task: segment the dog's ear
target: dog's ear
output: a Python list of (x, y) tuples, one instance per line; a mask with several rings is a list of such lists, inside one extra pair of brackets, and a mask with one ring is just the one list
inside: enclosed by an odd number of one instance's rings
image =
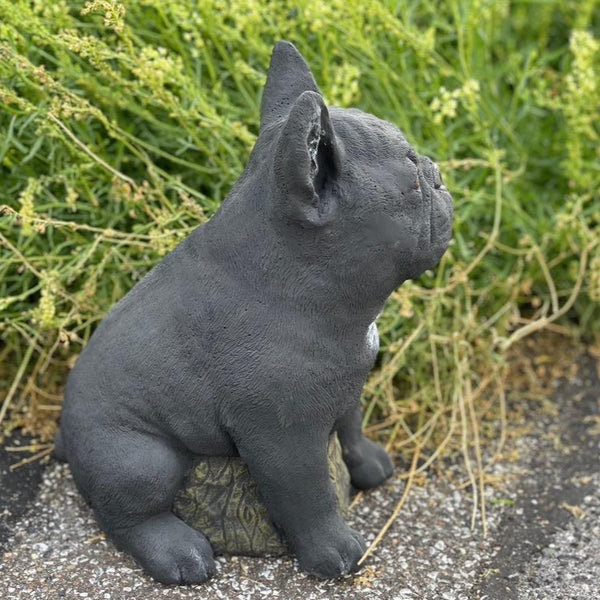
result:
[(267, 81), (264, 89), (261, 110), (261, 128), (287, 115), (291, 107), (303, 91), (319, 92), (318, 88), (309, 67), (294, 45), (286, 41), (281, 41), (276, 44), (273, 51), (267, 77)]
[(327, 108), (320, 94), (314, 91), (303, 91), (296, 100), (290, 110), (277, 142), (274, 160), (274, 177), (280, 192), (278, 201), (279, 207), (289, 219), (308, 225), (319, 226), (329, 223), (334, 218), (338, 202), (338, 188), (336, 181), (341, 170), (342, 148), (336, 137)]

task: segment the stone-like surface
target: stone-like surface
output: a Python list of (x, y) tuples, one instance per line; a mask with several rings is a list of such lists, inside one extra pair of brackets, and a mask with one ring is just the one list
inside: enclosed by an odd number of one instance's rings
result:
[[(41, 490), (25, 517), (10, 524), (11, 536), (0, 562), (0, 598), (10, 600), (45, 600), (57, 598), (122, 599), (144, 600), (193, 598), (235, 600), (274, 598), (297, 600), (375, 599), (380, 600), (589, 600), (600, 597), (600, 465), (598, 459), (600, 436), (594, 434), (600, 391), (595, 362), (589, 357), (582, 359), (577, 378), (557, 386), (554, 400), (559, 414), (553, 418), (533, 404), (524, 412), (534, 431), (517, 439), (507, 450), (519, 455), (516, 462), (496, 464), (490, 473), (508, 482), (504, 489), (487, 488), (488, 538), (482, 536), (480, 522), (473, 531), (470, 527), (472, 501), (470, 493), (431, 476), (423, 487), (414, 488), (403, 511), (360, 573), (337, 581), (321, 581), (300, 573), (289, 558), (218, 558), (216, 576), (205, 585), (180, 588), (156, 584), (126, 555), (117, 551), (109, 541), (97, 537), (100, 533), (90, 511), (76, 491), (67, 466), (53, 464), (45, 471)], [(372, 541), (403, 493), (403, 483), (396, 478), (364, 496), (351, 513), (351, 524)], [(460, 465), (449, 466), (458, 482), (465, 475)]]
[[(207, 457), (200, 460), (188, 476), (184, 489), (175, 498), (174, 512), (190, 525), (203, 532), (210, 541), (215, 552), (236, 555), (261, 556), (267, 555), (278, 556), (287, 553), (287, 547), (275, 529), (264, 505), (260, 500), (256, 483), (251, 479), (247, 466), (239, 457)], [(328, 450), (330, 475), (342, 514), (347, 511), (350, 492), (350, 476), (343, 461), (341, 447), (336, 433), (330, 439)]]

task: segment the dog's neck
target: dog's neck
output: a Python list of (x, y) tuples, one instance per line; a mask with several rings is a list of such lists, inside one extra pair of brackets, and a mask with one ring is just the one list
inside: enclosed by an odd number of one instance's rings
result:
[(300, 241), (292, 238), (288, 239), (276, 234), (264, 208), (255, 206), (259, 199), (240, 198), (235, 189), (223, 204), (221, 210), (197, 232), (197, 242), (202, 248), (202, 254), (209, 253), (210, 261), (218, 266), (233, 285), (243, 287), (243, 293), (258, 296), (265, 301), (285, 305), (288, 309), (310, 314), (317, 320), (324, 320), (334, 326), (342, 328), (367, 328), (381, 311), (385, 301), (392, 290), (377, 292), (372, 281), (363, 281), (333, 273), (325, 257), (314, 256), (293, 246)]

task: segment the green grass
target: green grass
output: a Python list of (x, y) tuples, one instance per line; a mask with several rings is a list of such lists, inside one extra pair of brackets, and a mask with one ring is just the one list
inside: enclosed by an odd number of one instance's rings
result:
[(0, 422), (4, 432), (24, 425), (44, 441), (52, 435), (66, 373), (100, 319), (125, 292), (193, 228), (213, 214), (244, 167), (257, 132), (261, 91), (273, 43), (282, 38), (294, 42), (310, 63), (328, 103), (362, 108), (399, 125), (416, 148), (439, 162), (456, 204), (455, 238), (437, 270), (399, 288), (380, 320), (382, 347), (378, 365), (365, 389), (365, 423), (375, 425), (392, 445), (426, 456), (425, 465), (449, 450), (463, 453), (473, 485), (484, 477), (478, 445), (503, 419), (505, 352), (517, 339), (549, 325), (574, 333), (598, 331), (600, 320), (600, 247), (598, 229), (600, 174), (600, 39), (599, 0), (489, 0), (330, 2), (300, 0), (296, 2), (156, 0), (87, 2), (0, 0), (0, 312), (1, 359)]

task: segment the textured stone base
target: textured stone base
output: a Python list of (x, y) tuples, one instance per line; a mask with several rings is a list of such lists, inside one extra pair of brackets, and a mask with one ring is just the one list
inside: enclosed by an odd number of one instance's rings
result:
[[(190, 472), (183, 488), (176, 498), (173, 511), (187, 523), (208, 537), (216, 553), (261, 556), (267, 555), (276, 556), (287, 553), (287, 547), (275, 529), (265, 507), (258, 498), (257, 485), (250, 477), (246, 464), (238, 457), (208, 457), (200, 460)], [(346, 512), (349, 505), (350, 477), (342, 458), (342, 453), (337, 434), (333, 434), (330, 440), (328, 450), (331, 477), (342, 512)]]

